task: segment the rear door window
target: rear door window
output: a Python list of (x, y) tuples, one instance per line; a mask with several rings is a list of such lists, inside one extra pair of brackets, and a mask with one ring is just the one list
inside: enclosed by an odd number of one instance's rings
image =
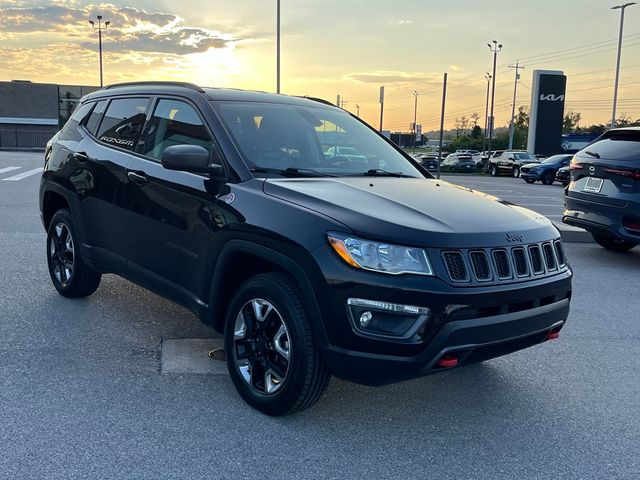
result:
[(606, 133), (602, 139), (588, 146), (582, 151), (577, 154), (581, 157), (589, 158), (593, 160), (594, 156), (583, 153), (586, 151), (599, 155), (601, 159), (620, 160), (626, 161), (633, 160), (640, 162), (640, 130), (613, 130)]
[(91, 113), (86, 123), (87, 130), (95, 136), (101, 119), (107, 104), (107, 100), (102, 100), (97, 103), (95, 107)]
[(149, 102), (149, 98), (122, 98), (112, 100), (107, 109), (100, 125), (97, 137), (102, 142), (128, 150), (133, 151), (145, 123), (147, 106)]

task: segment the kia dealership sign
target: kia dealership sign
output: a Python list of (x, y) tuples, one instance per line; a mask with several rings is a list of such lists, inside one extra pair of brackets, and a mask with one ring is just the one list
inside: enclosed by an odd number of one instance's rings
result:
[(562, 151), (562, 133), (566, 86), (566, 76), (560, 71), (535, 70), (533, 74), (531, 103), (527, 150), (533, 154), (553, 155)]

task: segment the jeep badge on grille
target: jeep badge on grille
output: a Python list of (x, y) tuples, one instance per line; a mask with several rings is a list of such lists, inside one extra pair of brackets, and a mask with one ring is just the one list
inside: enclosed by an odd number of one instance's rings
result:
[(523, 234), (507, 234), (506, 236), (506, 240), (510, 242), (520, 242), (520, 243), (524, 241), (524, 237)]

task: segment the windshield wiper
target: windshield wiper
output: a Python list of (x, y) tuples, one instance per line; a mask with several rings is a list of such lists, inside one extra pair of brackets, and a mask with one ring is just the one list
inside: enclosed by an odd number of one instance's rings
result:
[(250, 168), (251, 173), (270, 173), (288, 177), (318, 176), (334, 177), (336, 175), (333, 175), (306, 168), (301, 168), (289, 167), (284, 169), (261, 167)]
[(371, 176), (377, 176), (398, 177), (404, 177), (405, 175), (401, 172), (391, 172), (381, 169), (371, 169), (365, 172), (364, 171), (364, 175)]
[(586, 154), (599, 159), (600, 158), (601, 158), (599, 154), (595, 152), (587, 151), (585, 149), (584, 153), (586, 153)]

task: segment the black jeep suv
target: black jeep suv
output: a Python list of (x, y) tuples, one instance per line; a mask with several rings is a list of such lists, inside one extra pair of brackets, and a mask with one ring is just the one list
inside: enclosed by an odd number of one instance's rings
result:
[[(568, 316), (572, 277), (557, 230), (542, 216), (481, 193), (433, 179), (419, 164), (358, 118), (321, 100), (156, 82), (111, 86), (84, 97), (65, 127), (48, 143), (40, 192), (41, 217), (47, 232), (47, 259), (54, 287), (65, 297), (88, 296), (98, 288), (102, 274), (113, 272), (185, 306), (224, 335), (229, 373), (240, 395), (255, 408), (275, 416), (309, 407), (320, 397), (332, 374), (352, 381), (376, 385), (404, 380), (499, 356), (557, 337)], [(358, 155), (340, 156), (345, 149)]]

